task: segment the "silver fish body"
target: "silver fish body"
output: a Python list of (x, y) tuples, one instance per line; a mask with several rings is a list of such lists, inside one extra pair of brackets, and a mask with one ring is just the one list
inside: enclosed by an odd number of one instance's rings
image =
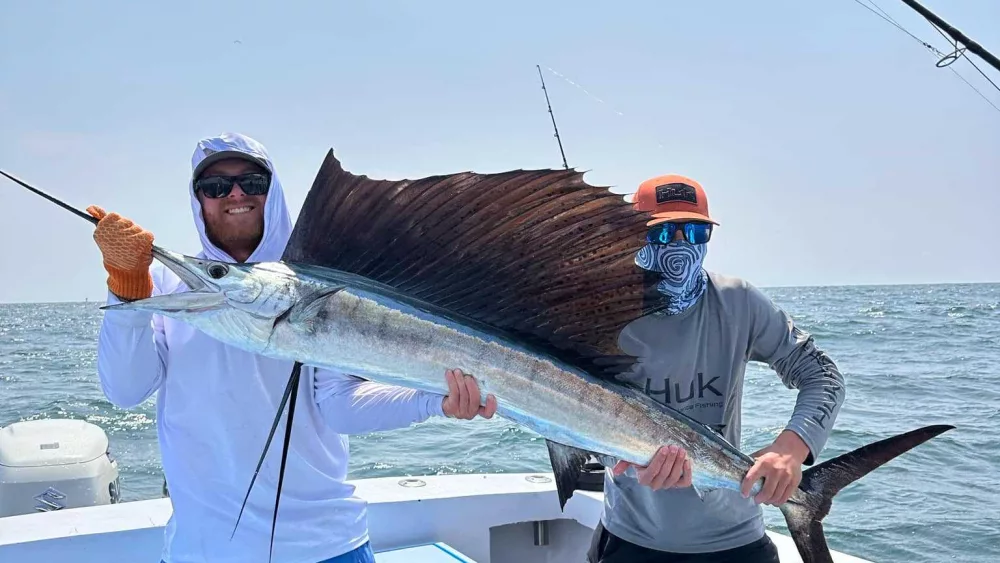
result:
[(336, 370), (381, 382), (446, 394), (445, 369), (459, 368), (475, 377), (481, 391), (481, 405), (489, 392), (497, 397), (497, 414), (558, 443), (643, 465), (647, 464), (658, 448), (664, 445), (677, 445), (689, 452), (697, 488), (727, 487), (739, 489), (742, 476), (753, 462), (713, 432), (679, 422), (639, 394), (612, 387), (586, 373), (498, 336), (463, 325), (370, 288), (344, 287), (318, 302), (309, 317), (277, 323), (263, 354)]
[[(671, 411), (638, 391), (609, 383), (469, 321), (449, 318), (448, 312), (406, 297), (387, 287), (353, 274), (278, 263), (261, 263), (242, 268), (249, 274), (225, 292), (230, 305), (211, 311), (179, 311), (165, 314), (179, 316), (209, 334), (231, 345), (268, 356), (354, 375), (377, 382), (447, 394), (445, 370), (458, 368), (475, 377), (481, 392), (481, 405), (491, 392), (497, 399), (497, 414), (560, 444), (645, 466), (662, 445), (675, 445), (686, 450), (693, 469), (693, 485), (700, 491), (721, 487), (738, 490), (753, 460), (703, 424), (671, 416)], [(118, 308), (142, 308), (141, 301)], [(754, 494), (761, 489), (762, 480), (755, 483)], [(152, 299), (169, 301), (172, 295)], [(227, 265), (228, 273), (240, 267)]]

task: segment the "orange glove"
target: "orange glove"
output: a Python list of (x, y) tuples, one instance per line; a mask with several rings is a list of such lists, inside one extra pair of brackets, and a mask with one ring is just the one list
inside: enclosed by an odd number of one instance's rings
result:
[(99, 221), (93, 236), (103, 255), (103, 264), (109, 275), (107, 282), (109, 290), (121, 299), (130, 301), (151, 297), (153, 286), (149, 268), (153, 258), (152, 254), (153, 234), (116, 213), (107, 214), (101, 207), (91, 205), (86, 211)]

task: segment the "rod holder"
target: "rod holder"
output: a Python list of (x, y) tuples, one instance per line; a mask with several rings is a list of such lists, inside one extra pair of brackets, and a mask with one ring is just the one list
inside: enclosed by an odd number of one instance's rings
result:
[(548, 521), (533, 521), (533, 538), (535, 546), (545, 546), (549, 544), (549, 534)]

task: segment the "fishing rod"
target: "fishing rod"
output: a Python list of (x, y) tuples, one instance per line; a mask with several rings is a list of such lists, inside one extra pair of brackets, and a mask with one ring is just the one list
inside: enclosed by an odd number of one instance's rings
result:
[(540, 67), (539, 65), (536, 65), (541, 82), (542, 89), (544, 93), (548, 109), (552, 122), (555, 133), (555, 137), (557, 140), (562, 157), (564, 168), (568, 170), (569, 168), (556, 124), (553, 111), (551, 106)]
[[(32, 192), (40, 196), (80, 217), (96, 226), (99, 220), (88, 213), (78, 209), (43, 191), (12, 175), (1, 169), (0, 170), (0, 175), (2, 175)], [(152, 246), (152, 252), (155, 257), (166, 256), (169, 252), (153, 244)]]
[[(973, 52), (1000, 72), (1000, 60), (986, 49), (946, 22), (938, 16), (914, 0), (901, 0), (933, 24), (941, 29), (951, 37), (955, 42), (957, 50), (959, 43), (963, 44), (968, 50)], [(961, 56), (956, 49), (955, 58)]]
[(75, 208), (68, 204), (56, 198), (4, 171), (0, 169), (0, 174), (40, 196), (58, 205), (95, 225), (98, 223), (98, 219), (85, 212)]

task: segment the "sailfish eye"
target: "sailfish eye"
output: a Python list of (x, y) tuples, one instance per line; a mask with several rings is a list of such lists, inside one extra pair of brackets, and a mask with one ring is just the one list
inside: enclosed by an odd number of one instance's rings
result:
[(219, 279), (225, 276), (228, 272), (228, 266), (221, 264), (216, 263), (209, 266), (208, 271), (209, 276), (215, 279)]

